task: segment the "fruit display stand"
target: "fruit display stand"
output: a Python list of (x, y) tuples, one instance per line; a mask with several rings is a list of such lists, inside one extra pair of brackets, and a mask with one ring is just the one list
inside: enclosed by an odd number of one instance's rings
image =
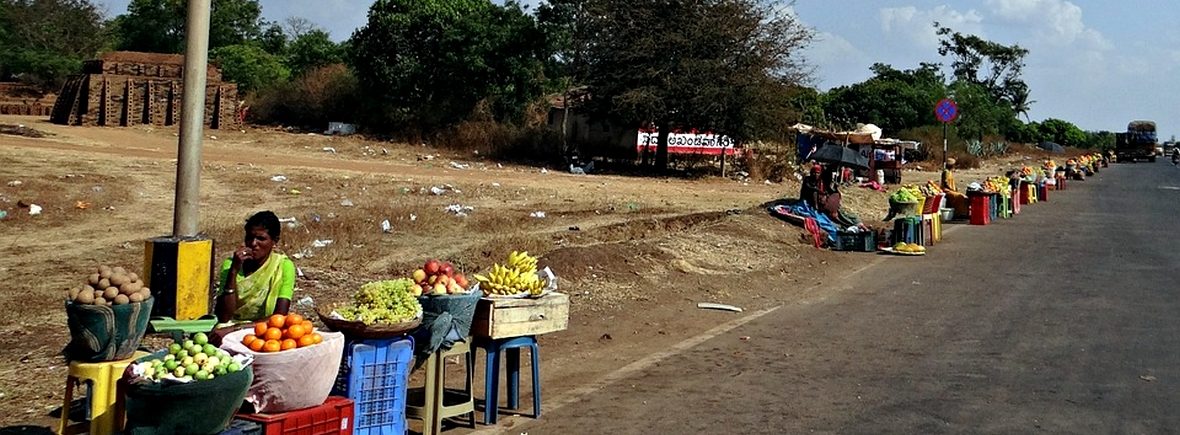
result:
[(471, 332), (476, 337), (496, 339), (538, 335), (565, 330), (568, 326), (569, 312), (569, 296), (562, 293), (554, 292), (540, 298), (500, 298), (484, 297), (478, 302)]
[[(235, 412), (241, 404), (253, 379), (252, 367), (248, 363), (240, 369), (231, 371), (213, 379), (178, 383), (165, 381), (151, 382), (138, 381), (131, 383), (127, 390), (126, 401), (127, 434), (208, 433), (216, 433), (228, 427)], [(158, 360), (172, 354), (167, 350), (138, 359), (140, 363)]]
[[(506, 372), (508, 408), (514, 409), (518, 407), (519, 395), (520, 350), (527, 347), (530, 351), (533, 391), (534, 419), (540, 416), (540, 395), (541, 391), (539, 345), (536, 336), (568, 329), (569, 318), (569, 296), (563, 293), (552, 292), (538, 298), (502, 298), (486, 297), (480, 300), (476, 310), (472, 333), (476, 338), (476, 348), (484, 350), (486, 354), (484, 416), (485, 424), (494, 424), (498, 415), (500, 368), (504, 368)], [(505, 365), (500, 364), (500, 354), (505, 356)]]

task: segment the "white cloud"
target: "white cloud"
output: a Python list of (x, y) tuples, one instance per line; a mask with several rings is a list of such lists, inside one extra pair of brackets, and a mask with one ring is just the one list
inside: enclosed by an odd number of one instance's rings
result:
[(826, 32), (819, 32), (814, 40), (808, 49), (808, 56), (809, 60), (820, 64), (827, 64), (842, 63), (854, 61), (862, 61), (866, 57), (864, 52), (855, 47), (853, 44), (843, 37)]
[(932, 24), (936, 22), (960, 32), (983, 35), (983, 16), (973, 9), (963, 12), (957, 11), (946, 5), (941, 5), (925, 11), (912, 6), (892, 8), (882, 8), (879, 13), (882, 30), (887, 34), (897, 34), (902, 35), (924, 48), (933, 48), (938, 46), (939, 38), (936, 34)]
[(987, 0), (986, 3), (997, 17), (1008, 22), (1027, 25), (1033, 28), (1033, 32), (1039, 42), (1057, 46), (1080, 44), (1089, 49), (1106, 50), (1111, 49), (1111, 44), (1101, 33), (1085, 24), (1081, 7), (1067, 0)]

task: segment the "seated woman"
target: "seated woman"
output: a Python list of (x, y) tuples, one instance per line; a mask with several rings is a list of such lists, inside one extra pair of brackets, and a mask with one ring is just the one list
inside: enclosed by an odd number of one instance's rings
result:
[(273, 250), (280, 237), (281, 225), (277, 216), (268, 210), (252, 215), (244, 225), (245, 234), (244, 243), (222, 265), (220, 273), (220, 285), (215, 311), (220, 323), (257, 321), (275, 314), (288, 314), (293, 294), (296, 272), (293, 262), (286, 256)]

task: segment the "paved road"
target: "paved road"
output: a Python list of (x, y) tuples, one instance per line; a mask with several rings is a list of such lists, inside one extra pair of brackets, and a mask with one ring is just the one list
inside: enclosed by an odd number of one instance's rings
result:
[(694, 434), (699, 433), (1085, 433), (1108, 434), (1172, 433), (1180, 430), (1180, 299), (1174, 269), (1180, 265), (1180, 242), (1163, 229), (1174, 226), (1180, 213), (1180, 170), (1167, 163), (1114, 165), (1089, 181), (1072, 183), (1069, 190), (1051, 193), (1050, 202), (1029, 207), (1015, 219), (984, 227), (961, 226), (924, 258), (889, 257), (871, 269), (843, 281), (827, 299), (788, 306), (614, 384), (575, 403), (546, 413), (543, 419), (516, 426), (510, 431), (537, 434), (598, 433)]

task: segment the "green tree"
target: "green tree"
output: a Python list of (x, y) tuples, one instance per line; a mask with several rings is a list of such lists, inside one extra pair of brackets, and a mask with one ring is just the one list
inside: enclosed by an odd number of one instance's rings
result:
[[(170, 53), (181, 53), (184, 47), (184, 30), (187, 2), (180, 0), (133, 0), (129, 3), (127, 13), (116, 17), (113, 21), (117, 31), (119, 50)], [(262, 34), (261, 6), (258, 0), (213, 0), (210, 21), (210, 50), (257, 40)]]
[(17, 79), (49, 90), (58, 88), (69, 75), (78, 73), (83, 60), (94, 56), (109, 44), (101, 10), (88, 0), (0, 0), (0, 81)]
[(1090, 149), (1107, 150), (1114, 148), (1116, 143), (1116, 137), (1114, 133), (1109, 131), (1086, 131), (1086, 139), (1082, 146), (1084, 148)]
[(984, 86), (975, 83), (959, 80), (951, 84), (950, 91), (959, 108), (960, 115), (955, 123), (959, 136), (964, 139), (977, 139), (982, 140), (985, 136), (994, 135), (1005, 135), (1019, 127), (1019, 122), (1011, 108), (1003, 102), (998, 102)]
[(291, 73), (284, 64), (281, 57), (267, 52), (257, 45), (251, 44), (242, 44), (222, 47), (211, 51), (209, 56), (220, 66), (224, 79), (238, 84), (241, 89), (247, 91), (255, 91), (267, 88), (286, 81), (290, 78)]
[(610, 116), (623, 126), (636, 127), (649, 123), (660, 129), (655, 165), (662, 171), (668, 165), (668, 132), (677, 127), (711, 129), (741, 141), (757, 137), (754, 120), (774, 106), (782, 103), (780, 94), (764, 92), (770, 87), (802, 83), (810, 72), (803, 63), (800, 53), (812, 39), (814, 33), (792, 15), (771, 3), (759, 0), (670, 1), (662, 0), (588, 0), (584, 6), (583, 43), (586, 48), (585, 77), (591, 96), (591, 109), (601, 115)]
[(387, 121), (428, 131), (447, 126), (470, 116), (479, 103), (488, 102), (493, 111), (492, 116), (500, 120), (519, 119), (526, 104), (538, 98), (542, 92), (544, 48), (535, 20), (514, 0), (500, 7), (489, 0), (377, 0), (370, 9), (368, 23), (354, 33), (349, 43), (348, 56), (362, 87), (377, 103)]
[(858, 123), (872, 123), (891, 131), (897, 131), (929, 125), (936, 122), (932, 109), (935, 102), (946, 95), (947, 90), (939, 65), (923, 63), (916, 69), (903, 71), (884, 64), (877, 64), (870, 67), (875, 76), (863, 82), (831, 89), (825, 100), (825, 110), (829, 118), (846, 128)]
[(1013, 111), (1018, 115), (1023, 115), (1026, 121), (1031, 121), (1029, 118), (1029, 112), (1031, 109), (1031, 105), (1037, 101), (1031, 99), (1031, 92), (1027, 85), (1021, 83), (1018, 85), (1014, 85), (1013, 89), (1011, 90), (1010, 101)]
[(132, 0), (128, 5), (127, 12), (116, 17), (112, 22), (117, 38), (117, 49), (122, 50), (165, 53), (180, 53), (183, 49), (184, 14), (183, 3), (179, 0)]
[(1064, 146), (1075, 147), (1084, 147), (1088, 142), (1088, 138), (1086, 133), (1075, 125), (1067, 121), (1050, 118), (1040, 123), (1041, 140), (1054, 142)]
[(566, 87), (580, 84), (578, 65), (585, 56), (587, 40), (583, 32), (583, 11), (587, 0), (548, 0), (537, 7), (536, 15), (540, 30), (545, 36), (544, 40), (547, 47), (546, 76)]
[(315, 29), (297, 36), (291, 41), (286, 50), (286, 64), (293, 74), (297, 76), (314, 68), (343, 62), (344, 52), (343, 47), (330, 39), (330, 35), (326, 31)]
[(974, 35), (965, 35), (935, 22), (934, 26), (940, 38), (939, 55), (951, 57), (953, 73), (956, 79), (982, 86), (993, 96), (1012, 103), (1020, 92), (1027, 92), (1028, 88), (1022, 79), (1024, 59), (1030, 51), (1017, 45), (1009, 46), (986, 40)]
[(263, 29), (257, 41), (258, 45), (269, 53), (284, 53), (288, 50), (289, 39), (288, 35), (280, 25), (273, 23), (269, 23)]

